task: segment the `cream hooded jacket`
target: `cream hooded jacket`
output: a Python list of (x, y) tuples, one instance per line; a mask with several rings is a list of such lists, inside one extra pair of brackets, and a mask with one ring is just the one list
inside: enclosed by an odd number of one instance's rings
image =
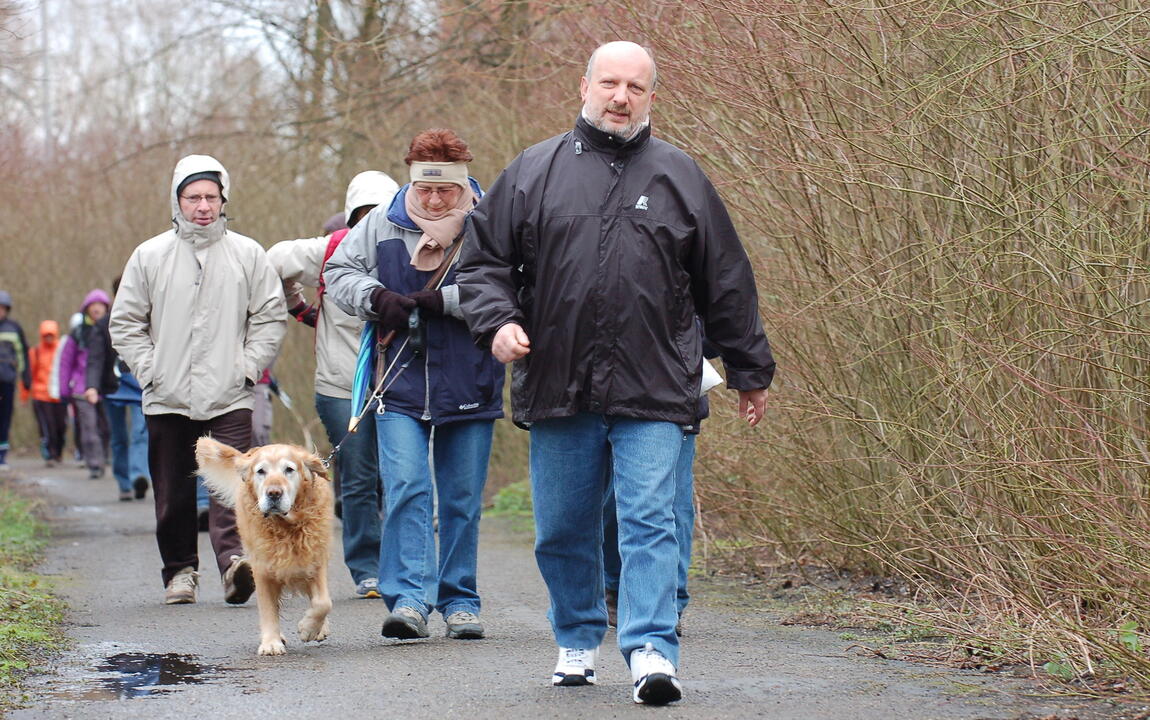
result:
[(237, 409), (253, 408), (253, 386), (278, 353), (286, 328), (286, 308), (280, 282), (262, 247), (252, 239), (227, 230), (224, 214), (213, 224), (202, 228), (183, 219), (175, 192), (184, 177), (204, 171), (219, 172), (224, 200), (231, 198), (229, 177), (223, 166), (211, 156), (193, 155), (183, 158), (175, 168), (170, 192), (174, 229), (145, 241), (134, 250), (126, 265), (110, 317), (113, 346), (135, 374), (143, 390), (144, 414), (181, 414), (193, 420), (207, 420)]
[[(316, 326), (315, 349), (316, 359), (315, 392), (325, 396), (344, 399), (351, 399), (361, 332), (365, 321), (343, 311), (333, 302), (326, 300), (321, 303)], [(281, 278), (288, 308), (306, 300), (302, 289), (319, 287), (324, 257), (330, 236), (283, 241), (272, 246), (268, 252), (269, 260)], [(345, 202), (345, 217), (350, 220), (357, 208), (367, 205), (387, 205), (398, 190), (398, 184), (384, 172), (366, 171), (355, 176), (348, 185)]]

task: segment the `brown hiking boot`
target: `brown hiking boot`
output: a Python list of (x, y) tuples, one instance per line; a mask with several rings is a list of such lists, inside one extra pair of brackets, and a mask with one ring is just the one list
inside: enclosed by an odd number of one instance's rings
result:
[(233, 555), (231, 563), (223, 575), (224, 595), (225, 602), (229, 604), (243, 604), (248, 600), (254, 591), (255, 585), (253, 573), (250, 563), (246, 557)]

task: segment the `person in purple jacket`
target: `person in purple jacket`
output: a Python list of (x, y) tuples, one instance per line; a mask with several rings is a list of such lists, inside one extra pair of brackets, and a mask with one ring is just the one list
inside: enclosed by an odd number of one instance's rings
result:
[(107, 316), (111, 303), (107, 293), (100, 289), (93, 289), (85, 297), (81, 306), (82, 320), (70, 333), (70, 341), (64, 345), (61, 351), (59, 370), (60, 397), (72, 399), (80, 430), (81, 446), (80, 450), (91, 479), (100, 479), (105, 473), (110, 433), (100, 392), (87, 393), (87, 365), (90, 345), (99, 339), (97, 323)]

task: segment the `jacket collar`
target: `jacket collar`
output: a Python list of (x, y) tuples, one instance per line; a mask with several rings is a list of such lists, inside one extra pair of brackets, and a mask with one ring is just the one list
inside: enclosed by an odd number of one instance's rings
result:
[(650, 122), (644, 127), (631, 139), (624, 141), (591, 125), (580, 113), (576, 121), (575, 132), (576, 139), (580, 140), (588, 144), (591, 148), (600, 152), (609, 153), (616, 155), (628, 155), (643, 150), (649, 141), (651, 133)]
[(191, 244), (196, 251), (214, 244), (222, 238), (226, 231), (227, 217), (222, 211), (220, 215), (211, 225), (201, 226), (185, 219), (181, 213), (177, 213), (173, 219), (176, 234), (178, 238)]

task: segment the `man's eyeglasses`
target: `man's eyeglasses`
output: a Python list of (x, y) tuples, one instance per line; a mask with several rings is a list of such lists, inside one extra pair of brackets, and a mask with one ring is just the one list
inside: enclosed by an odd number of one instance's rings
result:
[(198, 195), (192, 196), (182, 195), (180, 199), (194, 206), (198, 206), (201, 202), (205, 201), (210, 205), (215, 205), (221, 202), (221, 195)]

